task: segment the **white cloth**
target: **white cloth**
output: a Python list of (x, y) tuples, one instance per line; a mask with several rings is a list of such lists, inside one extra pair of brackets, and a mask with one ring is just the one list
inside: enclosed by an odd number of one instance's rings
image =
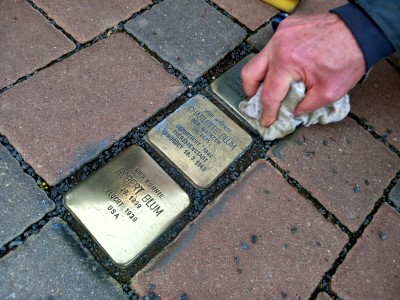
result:
[(262, 83), (256, 94), (250, 100), (239, 103), (239, 109), (248, 123), (259, 132), (260, 135), (264, 140), (269, 141), (281, 138), (291, 133), (300, 125), (309, 126), (315, 124), (325, 124), (339, 121), (345, 118), (350, 110), (350, 102), (349, 97), (347, 94), (337, 101), (329, 105), (325, 106), (310, 113), (295, 117), (294, 117), (293, 113), (297, 104), (305, 97), (305, 86), (303, 82), (297, 81), (292, 83), (287, 95), (281, 104), (278, 115), (278, 119), (268, 128), (262, 127), (259, 123), (263, 110), (261, 102), (261, 92), (263, 87)]

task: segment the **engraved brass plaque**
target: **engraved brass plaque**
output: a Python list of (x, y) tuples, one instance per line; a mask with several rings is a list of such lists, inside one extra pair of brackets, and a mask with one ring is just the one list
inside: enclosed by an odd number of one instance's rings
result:
[(149, 142), (168, 159), (179, 168), (194, 185), (202, 189), (206, 188), (214, 182), (229, 165), (234, 160), (252, 143), (252, 137), (248, 134), (228, 117), (205, 97), (198, 94), (190, 99), (178, 109), (155, 127), (150, 130), (147, 137)]
[(121, 267), (129, 265), (179, 217), (186, 211), (190, 204), (190, 200), (188, 196), (163, 170), (144, 150), (137, 146), (131, 146), (65, 195), (64, 201), (67, 208), (86, 228), (117, 265)]
[(240, 75), (241, 70), (256, 54), (250, 54), (239, 62), (211, 83), (211, 89), (207, 89), (212, 93), (217, 96), (220, 100), (223, 100), (223, 104), (227, 104), (234, 112), (242, 116), (242, 113), (238, 109), (239, 103), (247, 98), (245, 93), (242, 87), (242, 81)]

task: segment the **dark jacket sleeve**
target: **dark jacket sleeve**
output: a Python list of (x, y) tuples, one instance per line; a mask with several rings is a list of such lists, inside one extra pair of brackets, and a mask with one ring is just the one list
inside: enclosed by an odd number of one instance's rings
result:
[(400, 50), (400, 0), (355, 0), (354, 2), (362, 8), (374, 21), (383, 32), (397, 50)]
[(389, 55), (394, 52), (396, 48), (400, 49), (400, 17), (400, 0), (355, 0), (351, 3), (334, 9), (330, 11), (340, 16), (352, 32), (362, 51), (366, 62), (367, 71), (381, 59)]

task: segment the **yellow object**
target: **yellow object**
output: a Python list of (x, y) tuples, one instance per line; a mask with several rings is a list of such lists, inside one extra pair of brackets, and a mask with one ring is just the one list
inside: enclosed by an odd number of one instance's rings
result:
[(299, 2), (299, 0), (261, 0), (264, 2), (273, 6), (278, 9), (279, 9), (288, 13), (292, 13), (296, 7)]

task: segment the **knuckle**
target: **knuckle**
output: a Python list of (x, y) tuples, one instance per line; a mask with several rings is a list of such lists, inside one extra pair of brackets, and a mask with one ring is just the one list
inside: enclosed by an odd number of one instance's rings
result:
[(240, 72), (241, 78), (244, 80), (250, 79), (252, 75), (252, 73), (249, 67), (247, 65), (243, 67)]

